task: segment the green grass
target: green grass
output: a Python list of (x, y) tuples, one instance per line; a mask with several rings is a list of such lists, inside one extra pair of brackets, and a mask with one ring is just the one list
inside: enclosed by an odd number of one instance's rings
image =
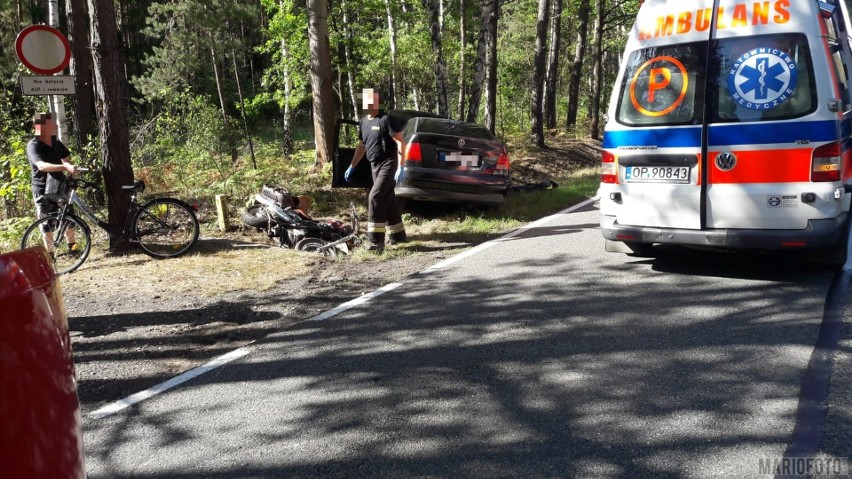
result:
[(553, 213), (591, 197), (595, 194), (600, 183), (599, 170), (595, 168), (587, 168), (570, 173), (565, 177), (556, 180), (560, 186), (554, 189), (525, 192), (512, 192), (502, 208), (494, 214), (524, 222), (528, 222)]
[[(135, 175), (146, 181), (151, 192), (174, 191), (175, 196), (199, 205), (203, 234), (214, 236), (219, 234), (216, 226), (213, 199), (217, 194), (227, 194), (231, 224), (240, 227), (240, 213), (264, 184), (277, 184), (285, 186), (294, 194), (309, 194), (313, 200), (311, 214), (319, 218), (334, 218), (346, 220), (350, 203), (354, 203), (362, 218), (366, 218), (366, 194), (360, 189), (331, 189), (331, 165), (316, 167), (313, 150), (309, 141), (297, 141), (297, 151), (287, 156), (282, 155), (276, 139), (262, 137), (255, 145), (257, 169), (245, 154), (234, 164), (228, 159), (203, 162), (194, 166), (190, 174), (185, 172), (186, 165), (170, 161), (144, 167), (136, 164)], [(388, 255), (406, 255), (435, 243), (443, 243), (453, 248), (477, 243), (568, 207), (594, 195), (600, 182), (597, 168), (587, 168), (582, 170), (567, 171), (564, 176), (552, 178), (561, 186), (552, 189), (526, 192), (513, 191), (499, 209), (451, 207), (424, 214), (417, 210), (405, 214), (404, 219), (412, 241), (411, 245), (384, 253)], [(15, 218), (0, 222), (0, 251), (15, 250), (22, 233), (32, 220)]]
[[(599, 185), (599, 170), (595, 167), (572, 172), (556, 181), (561, 185), (554, 189), (525, 192), (512, 192), (502, 207), (496, 210), (436, 207), (441, 212), (433, 215), (404, 213), (404, 219), (410, 242), (400, 246), (387, 249), (378, 256), (385, 258), (396, 258), (438, 248), (450, 254), (506, 233), (532, 221), (555, 213), (594, 196)], [(359, 261), (375, 259), (377, 255), (363, 250), (357, 250), (350, 260)]]

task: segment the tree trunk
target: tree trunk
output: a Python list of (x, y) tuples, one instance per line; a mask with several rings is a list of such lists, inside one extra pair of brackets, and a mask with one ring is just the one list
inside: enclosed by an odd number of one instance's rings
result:
[(397, 50), (396, 45), (397, 38), (394, 19), (391, 8), (391, 0), (385, 0), (389, 38), (390, 49), (391, 71), (390, 87), (387, 93), (385, 101), (389, 101), (392, 105), (387, 105), (387, 109), (395, 108), (399, 104), (397, 96), (398, 94), (398, 89), (396, 73), (397, 68), (396, 57)]
[(221, 78), (218, 66), (218, 58), (213, 46), (211, 46), (210, 50), (214, 74), (220, 106), (220, 110), (226, 127), (228, 122), (225, 99)]
[(220, 103), (220, 108), (223, 119), (223, 129), (228, 147), (231, 156), (232, 162), (236, 162), (238, 158), (238, 153), (234, 136), (231, 132), (230, 125), (227, 114), (226, 107), (225, 97), (222, 84), (221, 77), (218, 66), (219, 64), (217, 55), (214, 48), (211, 43), (210, 49), (215, 80), (217, 87), (217, 91)]
[(344, 44), (344, 51), (347, 74), (348, 90), (354, 119), (358, 119), (359, 115), (359, 108), (356, 96), (356, 90), (353, 70), (351, 62), (352, 31), (349, 25), (348, 11), (346, 1), (343, 0), (342, 5), (343, 16), (344, 34), (345, 39)]
[(536, 26), (536, 36), (534, 54), (534, 69), (533, 82), (532, 101), (531, 124), (532, 133), (536, 146), (544, 148), (545, 144), (543, 130), (543, 118), (542, 113), (544, 76), (546, 59), (546, 36), (548, 23), (547, 16), (549, 9), (549, 0), (539, 0), (537, 21)]
[(485, 126), (494, 134), (496, 125), (497, 78), (497, 68), (498, 64), (497, 49), (498, 20), (500, 13), (500, 5), (499, 0), (494, 0), (492, 9), (490, 13), (488, 25), (488, 34), (487, 65), (488, 67), (485, 116)]
[(309, 35), (311, 82), (313, 94), (313, 116), (318, 165), (332, 161), (334, 124), (334, 100), (332, 88), (332, 80), (331, 57), (329, 44), (326, 0), (307, 0), (309, 22), (308, 31)]
[(561, 37), (561, 21), (563, 0), (553, 0), (551, 11), (550, 26), (550, 41), (547, 68), (545, 78), (544, 97), (543, 102), (545, 127), (549, 129), (556, 129), (556, 104), (560, 49)]
[[(89, 13), (91, 28), (91, 48), (102, 156), (102, 168), (108, 200), (108, 218), (110, 223), (124, 226), (130, 205), (128, 194), (120, 187), (132, 183), (134, 177), (129, 150), (125, 83), (120, 76), (121, 66), (115, 15), (115, 8), (113, 0), (88, 0)], [(121, 248), (125, 246), (117, 243), (115, 238), (110, 237), (110, 247)]]
[(596, 0), (595, 39), (595, 49), (593, 75), (593, 89), (590, 108), (590, 137), (596, 140), (600, 139), (599, 131), (600, 117), (600, 103), (602, 84), (602, 59), (603, 55), (602, 48), (603, 40), (602, 42), (604, 21), (603, 22), (605, 0)]
[(238, 97), (240, 104), (240, 113), (249, 147), (253, 168), (257, 169), (254, 147), (252, 138), (249, 129), (245, 112), (245, 107), (244, 96), (243, 96), (236, 56), (236, 52), (232, 49), (231, 53), (236, 85), (237, 87)]
[(465, 22), (465, 0), (459, 0), (460, 43), (459, 82), (458, 116), (458, 119), (464, 120), (465, 104), (465, 100), (467, 92), (465, 74), (466, 76), (465, 65), (466, 35)]
[(81, 151), (81, 147), (97, 135), (96, 122), (94, 107), (94, 93), (92, 81), (91, 56), (89, 49), (88, 15), (85, 3), (76, 2), (72, 0), (66, 0), (66, 8), (68, 24), (68, 38), (72, 48), (72, 57), (70, 65), (70, 74), (74, 79), (76, 93), (71, 98), (73, 105), (73, 113), (74, 135), (77, 141), (78, 150)]
[(485, 80), (486, 54), (487, 47), (486, 45), (491, 15), (495, 7), (496, 0), (480, 0), (481, 9), (480, 26), (477, 42), (477, 54), (473, 66), (473, 79), (471, 86), (470, 98), (466, 120), (469, 122), (476, 122), (477, 120), (482, 91), (482, 86)]
[[(282, 74), (282, 79), (284, 87), (284, 105), (282, 123), (283, 121), (282, 130), (283, 135), (282, 146), (283, 152), (288, 155), (292, 153), (293, 147), (292, 124), (292, 115), (290, 106), (292, 91), (292, 81), (288, 64), (284, 62)], [(282, 60), (289, 58), (288, 46), (285, 39), (282, 36), (281, 45)], [(283, 12), (283, 0), (279, 0), (279, 9)]]
[(581, 81), (582, 71), (587, 44), (588, 25), (589, 17), (589, 0), (580, 0), (578, 15), (578, 25), (577, 42), (575, 48), (575, 54), (569, 70), (568, 102), (566, 124), (567, 129), (573, 127), (576, 123), (578, 111), (579, 99), (579, 90)]
[(437, 0), (423, 0), (424, 5), (428, 10), (430, 30), (435, 65), (434, 70), (437, 88), (438, 106), (438, 113), (443, 116), (449, 116), (447, 93), (446, 74), (446, 65), (444, 61), (442, 49), (440, 17), (439, 6), (436, 4)]

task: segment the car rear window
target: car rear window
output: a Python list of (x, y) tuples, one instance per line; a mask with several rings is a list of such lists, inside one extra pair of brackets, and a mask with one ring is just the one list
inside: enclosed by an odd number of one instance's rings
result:
[(446, 120), (425, 118), (419, 118), (417, 122), (416, 132), (432, 133), (490, 140), (494, 140), (494, 137), (488, 129), (481, 125), (450, 120)]

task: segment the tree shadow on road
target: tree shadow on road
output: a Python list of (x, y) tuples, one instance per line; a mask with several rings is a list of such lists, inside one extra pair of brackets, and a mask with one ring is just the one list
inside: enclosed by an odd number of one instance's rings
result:
[[(500, 255), (473, 269), (488, 274), (434, 271), (331, 320), (303, 322), (263, 339), (258, 352), (172, 392), (168, 408), (138, 406), (129, 412), (86, 425), (104, 437), (89, 450), (91, 477), (132, 477), (131, 467), (118, 462), (129, 455), (149, 456), (168, 450), (166, 456), (144, 473), (152, 478), (321, 477), (657, 477), (757, 475), (758, 459), (783, 449), (790, 436), (803, 367), (813, 345), (822, 317), (825, 283), (831, 281), (832, 270), (767, 264), (757, 256), (735, 257), (710, 254), (710, 260), (697, 260), (687, 255), (625, 263), (621, 254), (593, 258), (553, 252), (534, 264)], [(624, 281), (600, 281), (600, 260), (616, 275), (628, 275), (641, 288), (624, 288)], [(708, 267), (727, 282), (713, 281), (698, 271)], [(208, 464), (191, 461), (202, 443)], [(197, 421), (199, 407), (216, 421)], [(747, 261), (756, 261), (763, 267), (758, 275)]]

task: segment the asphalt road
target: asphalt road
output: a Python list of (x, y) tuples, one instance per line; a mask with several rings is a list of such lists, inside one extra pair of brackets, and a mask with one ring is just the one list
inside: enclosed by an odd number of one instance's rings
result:
[[(849, 317), (844, 313), (849, 283), (839, 269), (811, 266), (784, 256), (664, 250), (656, 260), (605, 253), (594, 206), (559, 215), (511, 237), (483, 246), (452, 264), (410, 277), (404, 283), (329, 319), (299, 323), (256, 344), (229, 363), (128, 408), (101, 418), (83, 417), (89, 478), (409, 477), (761, 477), (760, 461), (818, 453), (849, 458), (852, 415), (847, 387), (850, 370)], [(830, 389), (828, 373), (836, 372)]]

